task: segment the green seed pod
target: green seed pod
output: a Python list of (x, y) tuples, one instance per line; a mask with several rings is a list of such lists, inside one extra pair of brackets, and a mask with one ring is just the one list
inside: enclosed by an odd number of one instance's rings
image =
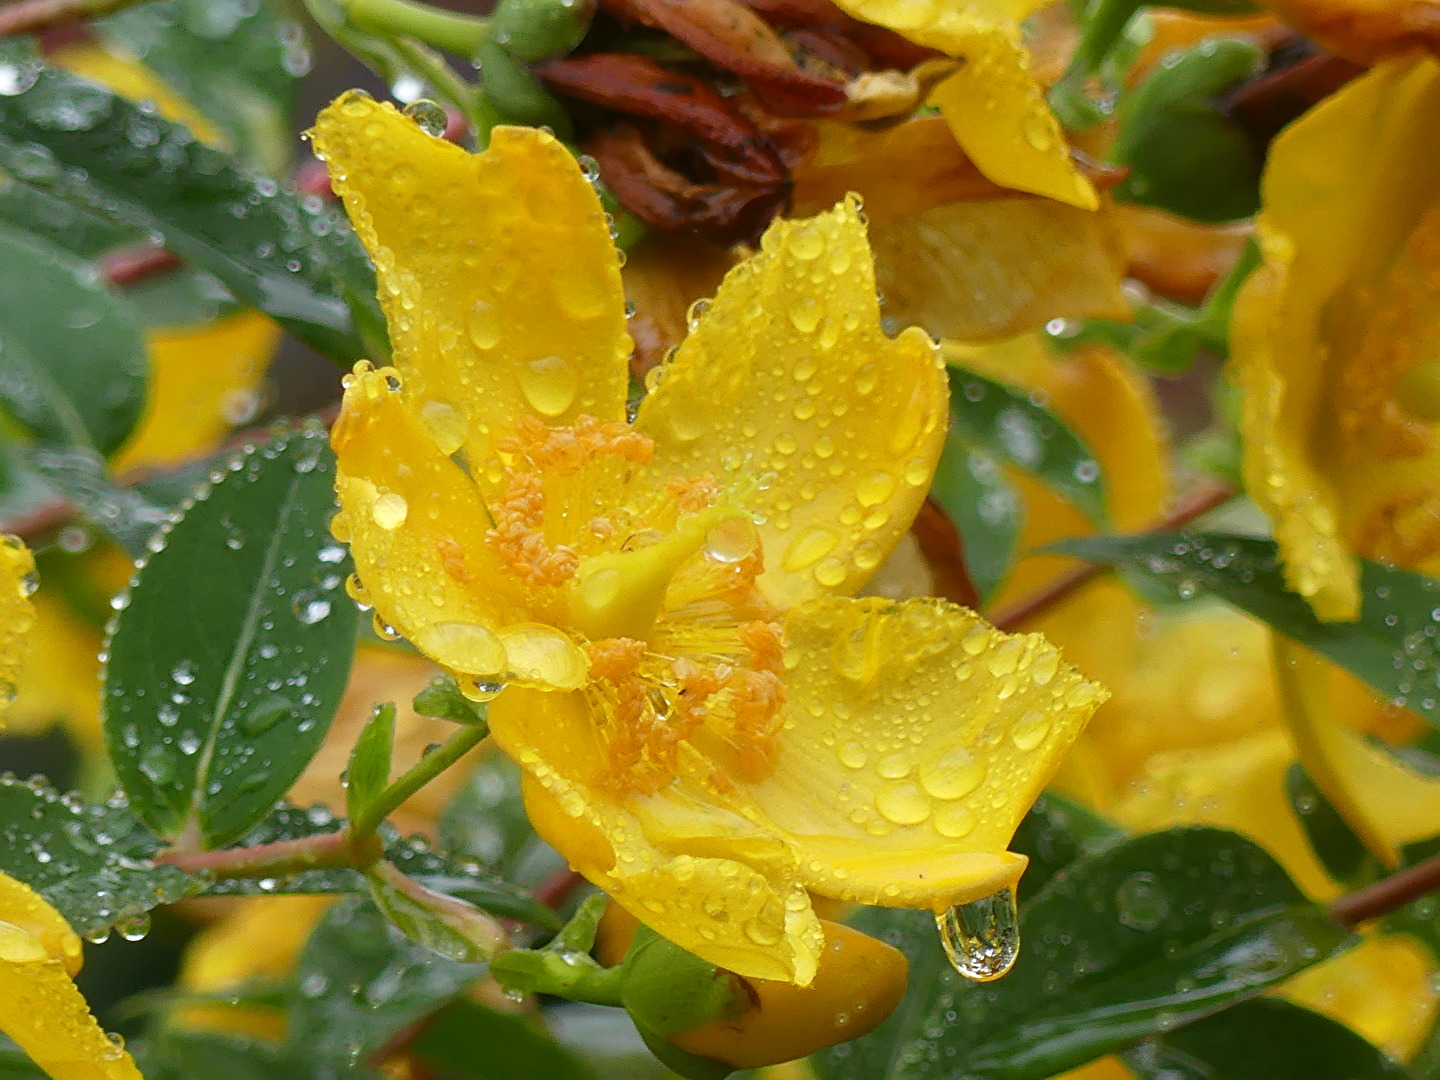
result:
[(505, 122), (531, 126), (548, 126), (559, 139), (570, 140), (572, 128), (570, 117), (558, 100), (548, 93), (531, 72), (512, 54), (492, 38), (481, 46), (474, 58), (483, 82), (486, 99)]
[(578, 45), (588, 30), (596, 8), (595, 0), (500, 0), (492, 16), (492, 40), (501, 45), (514, 57), (526, 63), (534, 63), (568, 53)]

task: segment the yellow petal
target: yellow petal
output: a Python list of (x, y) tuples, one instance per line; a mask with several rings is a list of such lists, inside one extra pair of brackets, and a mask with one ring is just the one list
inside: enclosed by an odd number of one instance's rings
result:
[(1296, 1004), (1318, 1011), (1351, 1028), (1397, 1061), (1406, 1062), (1415, 1056), (1429, 1034), (1437, 1012), (1435, 965), (1424, 947), (1404, 936), (1367, 936), (1357, 947), (1303, 971), (1283, 985), (1280, 994)]
[(112, 1041), (98, 1025), (73, 981), (81, 962), (81, 944), (62, 916), (25, 884), (0, 873), (0, 1030), (20, 1047), (31, 1060), (55, 1080), (142, 1080), (130, 1055)]
[(1337, 721), (1333, 706), (1332, 669), (1326, 661), (1276, 634), (1272, 637), (1276, 671), (1283, 711), (1298, 757), (1317, 786), (1373, 854), (1392, 869), (1400, 864), (1399, 846), (1433, 836), (1440, 817), (1440, 780), (1420, 774)]
[(177, 463), (214, 448), (231, 428), (252, 418), (257, 410), (260, 383), (283, 335), (276, 323), (256, 312), (243, 312), (202, 327), (153, 330), (148, 339), (150, 368), (146, 414), (111, 466), (117, 474), (136, 468)]
[(1436, 286), (1437, 235), (1440, 231), (1440, 146), (1426, 136), (1440, 103), (1440, 63), (1419, 57), (1383, 63), (1337, 92), (1280, 134), (1269, 153), (1257, 231), (1265, 261), (1237, 299), (1232, 327), (1232, 373), (1243, 390), (1246, 489), (1271, 519), (1290, 587), (1308, 599), (1321, 619), (1354, 619), (1359, 609), (1358, 571), (1351, 554), (1375, 553), (1414, 566), (1440, 554), (1440, 545), (1428, 523), (1439, 503), (1435, 418), (1409, 413), (1398, 384), (1408, 368), (1432, 353), (1440, 326), (1440, 289)]
[(153, 71), (135, 59), (111, 51), (97, 44), (88, 43), (66, 45), (52, 51), (47, 50), (46, 57), (50, 63), (103, 86), (132, 101), (149, 101), (154, 103), (160, 115), (172, 121), (185, 124), (199, 140), (213, 146), (224, 146), (224, 140), (219, 131), (194, 106), (171, 90)]
[(1046, 199), (1008, 198), (973, 202), (955, 202), (871, 228), (871, 241), (875, 254), (878, 284), (886, 300), (886, 315), (900, 323), (915, 323), (937, 337), (975, 343), (1032, 331), (1054, 317), (1129, 319), (1130, 310), (1119, 288), (1124, 274), (1124, 252), (1107, 214), (1082, 210)]
[(535, 416), (549, 424), (568, 424), (583, 414), (605, 422), (624, 419), (631, 343), (626, 331), (619, 262), (598, 197), (563, 144), (536, 128), (497, 128), (487, 151), (476, 156), (426, 133), (392, 107), (351, 91), (321, 112), (311, 136), (376, 268), (396, 365), (420, 405), (461, 415), (467, 456), (478, 480), (494, 483), (492, 439), (509, 432), (522, 417)]
[(1092, 211), (1099, 204), (1094, 189), (1072, 162), (1061, 128), (1048, 109), (1042, 88), (1029, 71), (1029, 58), (1021, 42), (1020, 23), (1044, 3), (1035, 0), (920, 0), (841, 0), (839, 6), (855, 18), (888, 27), (915, 42), (964, 59), (966, 63), (932, 92), (931, 103), (940, 107), (958, 143), (986, 176), (1001, 186), (1042, 195)]
[(738, 815), (717, 806), (704, 790), (681, 777), (657, 795), (620, 801), (596, 789), (589, 775), (604, 755), (596, 733), (601, 717), (593, 716), (582, 694), (560, 694), (509, 688), (490, 704), (491, 730), (498, 744), (524, 768), (526, 810), (536, 831), (566, 857), (570, 864), (653, 930), (705, 959), (744, 976), (808, 984), (814, 975), (823, 941), (821, 926), (796, 875), (793, 857), (782, 842)]
[(34, 568), (33, 556), (17, 538), (0, 535), (0, 730), (3, 730), (5, 714), (13, 700), (29, 646), (28, 636), (35, 619), (34, 607), (29, 597), (32, 590), (30, 583)]
[(448, 669), (470, 675), (495, 674), (503, 669), (503, 653), (498, 667), (466, 656), (496, 628), (528, 617), (513, 575), (505, 572), (484, 538), (490, 522), (477, 486), (442, 449), (410, 384), (401, 384), (393, 369), (372, 370), (362, 363), (348, 381), (340, 415), (330, 435), (337, 455), (337, 490), (341, 511), (333, 526), (336, 536), (349, 542), (366, 600), (375, 604), (378, 615)]
[(881, 333), (871, 257), (857, 205), (849, 201), (811, 220), (775, 222), (766, 233), (758, 256), (733, 269), (641, 408), (635, 426), (657, 443), (649, 482), (660, 487), (671, 477), (709, 476), (740, 489), (739, 502), (766, 519), (759, 525), (767, 567), (758, 582), (770, 601), (786, 607), (827, 592), (846, 594), (860, 588), (904, 534), (924, 498), (944, 439), (947, 386), (932, 343), (913, 327), (891, 341)]
[[(1032, 394), (1075, 431), (1096, 457), (1106, 482), (1108, 507), (1116, 529), (1129, 532), (1149, 526), (1162, 512), (1170, 489), (1168, 451), (1158, 402), (1148, 379), (1118, 354), (1106, 348), (1084, 348), (1063, 356), (1056, 354), (1041, 335), (1035, 334), (988, 346), (969, 346), (948, 342), (943, 347), (947, 361), (958, 368), (972, 370)], [(1034, 479), (1012, 472), (1007, 475), (1023, 498), (1024, 523), (1017, 549), (1025, 551), (1065, 538), (1090, 534), (1095, 528), (1081, 513)], [(997, 610), (1032, 594), (1076, 563), (1054, 556), (1034, 556), (1021, 559), (991, 605)]]
[(8, 716), (10, 732), (38, 734), (60, 721), (84, 750), (98, 752), (102, 746), (99, 707), (100, 667), (97, 657), (102, 650), (103, 635), (99, 627), (79, 616), (62, 598), (47, 591), (33, 597), (34, 628), (29, 637), (29, 656), (16, 684), (16, 696)]
[(1185, 824), (1201, 824), (1234, 830), (1257, 842), (1276, 858), (1304, 892), (1321, 901), (1335, 896), (1338, 890), (1315, 857), (1288, 801), (1284, 777), (1293, 759), (1289, 743), (1277, 729), (1213, 746), (1154, 755), (1121, 801), (1114, 808), (1114, 821), (1133, 831), (1152, 831)]
[(1026, 860), (1005, 850), (1014, 830), (1106, 693), (1078, 675), (1040, 635), (1004, 635), (970, 612), (943, 601), (826, 598), (792, 610), (786, 625), (784, 725), (772, 774), (758, 783), (742, 785), (739, 795), (793, 844), (807, 888), (818, 894), (875, 905), (940, 908), (981, 898), (1016, 882)]

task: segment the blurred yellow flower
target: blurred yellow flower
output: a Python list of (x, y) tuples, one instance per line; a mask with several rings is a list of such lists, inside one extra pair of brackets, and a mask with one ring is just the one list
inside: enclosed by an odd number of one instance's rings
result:
[(0, 731), (4, 730), (5, 716), (15, 698), (17, 684), (23, 668), (29, 644), (29, 635), (35, 620), (35, 609), (30, 599), (34, 569), (33, 555), (17, 538), (0, 535)]
[(130, 1055), (100, 1028), (73, 980), (83, 964), (81, 941), (58, 912), (25, 884), (0, 872), (0, 1029), (54, 1080), (142, 1080)]
[(1270, 518), (1284, 561), (1286, 580), (1326, 620), (1353, 620), (1360, 608), (1358, 554), (1433, 573), (1440, 565), (1440, 359), (1440, 146), (1430, 135), (1440, 100), (1440, 64), (1425, 56), (1386, 61), (1334, 94), (1280, 134), (1269, 154), (1257, 231), (1265, 263), (1248, 281), (1236, 303), (1232, 331), (1232, 373), (1243, 391), (1246, 489)]
[(857, 19), (887, 27), (914, 42), (962, 59), (966, 62), (932, 91), (928, 101), (940, 108), (957, 142), (984, 175), (1001, 186), (1044, 196), (1090, 211), (1099, 206), (1095, 189), (1075, 165), (1062, 129), (1046, 104), (1044, 89), (1030, 72), (1030, 59), (1022, 40), (1021, 23), (1045, 5), (1044, 0), (837, 0), (838, 6)]
[(322, 112), (312, 137), (377, 268), (395, 353), (395, 368), (356, 367), (334, 432), (341, 510), (334, 531), (352, 544), (362, 596), (381, 620), (480, 693), (498, 692), (489, 713), (496, 741), (524, 767), (527, 807), (538, 831), (619, 903), (675, 943), (741, 975), (808, 984), (824, 938), (808, 894), (940, 910), (1014, 885), (1026, 860), (1004, 850), (1018, 822), (1102, 696), (1037, 635), (1009, 637), (944, 601), (849, 600), (901, 538), (923, 498), (943, 439), (947, 385), (932, 343), (917, 330), (887, 340), (879, 331), (872, 265), (857, 207), (848, 202), (814, 219), (773, 225), (758, 256), (732, 270), (629, 425), (625, 422), (627, 337), (618, 262), (597, 196), (563, 146), (541, 131), (500, 128), (479, 157), (429, 136), (389, 106), (350, 93)]

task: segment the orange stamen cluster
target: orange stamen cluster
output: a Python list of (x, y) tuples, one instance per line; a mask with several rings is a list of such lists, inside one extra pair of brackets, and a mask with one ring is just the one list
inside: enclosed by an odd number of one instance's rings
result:
[(653, 457), (654, 441), (623, 422), (602, 423), (587, 415), (581, 415), (572, 426), (551, 427), (533, 417), (525, 417), (519, 423), (513, 435), (496, 440), (496, 449), (503, 454), (529, 463), (533, 469), (555, 476), (573, 476), (598, 455), (617, 457), (635, 464), (648, 464)]
[(579, 564), (579, 555), (566, 545), (548, 546), (543, 533), (545, 498), (540, 477), (535, 473), (511, 471), (500, 498), (490, 508), (496, 525), (486, 533), (486, 541), (504, 560), (508, 569), (531, 585), (554, 586), (562, 584), (573, 576)]
[(686, 513), (695, 513), (706, 509), (716, 501), (720, 493), (720, 485), (712, 476), (701, 477), (673, 477), (667, 483), (667, 492), (674, 499), (679, 511)]

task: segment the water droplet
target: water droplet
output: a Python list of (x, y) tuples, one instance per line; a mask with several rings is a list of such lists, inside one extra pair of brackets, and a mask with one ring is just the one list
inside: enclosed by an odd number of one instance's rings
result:
[(477, 624), (456, 622), (441, 622), (424, 627), (413, 636), (413, 643), (423, 653), (456, 672), (482, 676), (494, 676), (504, 672), (506, 665), (506, 648), (491, 630)]
[(868, 759), (865, 747), (860, 742), (852, 740), (844, 743), (839, 747), (837, 755), (841, 763), (850, 769), (859, 769), (864, 767)]
[(502, 330), (500, 314), (493, 305), (484, 300), (476, 300), (468, 320), (468, 329), (473, 344), (478, 348), (484, 350), (493, 349), (500, 341)]
[(818, 565), (813, 572), (816, 582), (827, 588), (833, 588), (841, 584), (846, 576), (846, 565), (838, 559), (833, 557), (825, 560)]
[(896, 482), (894, 477), (890, 474), (885, 472), (877, 472), (866, 478), (861, 480), (857, 486), (856, 493), (857, 499), (862, 506), (868, 507), (877, 506), (888, 498), (894, 490)]
[(721, 520), (707, 532), (705, 540), (705, 552), (708, 557), (717, 562), (729, 564), (741, 561), (754, 551), (758, 543), (758, 536), (754, 524), (747, 518), (736, 516)]
[(564, 633), (551, 627), (536, 623), (505, 628), (499, 635), (505, 654), (510, 678), (518, 683), (533, 684), (564, 690), (574, 690), (584, 686), (588, 678), (589, 662), (585, 653)]
[(936, 921), (943, 947), (954, 969), (968, 979), (977, 982), (988, 982), (1000, 978), (1012, 968), (1018, 956), (1020, 943), (1018, 912), (1013, 890), (1008, 888), (987, 897), (937, 913)]
[(797, 538), (789, 548), (783, 562), (783, 568), (788, 572), (794, 573), (812, 565), (831, 552), (839, 543), (839, 536), (828, 529), (816, 528)]
[(449, 455), (456, 453), (464, 444), (466, 436), (466, 425), (463, 416), (452, 406), (444, 402), (434, 400), (425, 402), (421, 409), (421, 420), (427, 432), (442, 454)]
[(1133, 929), (1146, 932), (1154, 931), (1162, 925), (1169, 912), (1169, 900), (1154, 874), (1142, 871), (1130, 874), (1122, 883), (1115, 893), (1115, 905), (1118, 920), (1124, 925)]
[(555, 417), (564, 413), (574, 401), (579, 389), (579, 376), (574, 366), (563, 357), (552, 355), (535, 359), (519, 366), (517, 374), (522, 391), (532, 407), (543, 416)]
[(408, 503), (402, 495), (394, 492), (388, 492), (377, 497), (371, 508), (371, 516), (376, 525), (387, 531), (392, 531), (400, 527), (405, 521), (408, 515)]
[(824, 311), (819, 301), (814, 296), (803, 296), (792, 305), (789, 310), (790, 319), (795, 328), (802, 333), (809, 334), (816, 329)]
[(403, 113), (412, 120), (427, 134), (438, 138), (444, 135), (448, 122), (445, 110), (435, 102), (421, 97), (403, 108)]
[(254, 738), (273, 728), (276, 724), (294, 715), (294, 705), (287, 697), (280, 695), (273, 695), (263, 699), (252, 707), (241, 721), (242, 731), (249, 737)]
[(900, 783), (883, 788), (876, 794), (876, 808), (884, 818), (896, 825), (906, 826), (919, 824), (930, 816), (932, 809), (931, 800), (916, 783)]
[(919, 780), (922, 787), (933, 797), (945, 800), (960, 799), (978, 787), (986, 772), (986, 764), (964, 747), (956, 747), (935, 758), (925, 759), (919, 766)]
[(824, 238), (819, 229), (808, 223), (802, 223), (795, 226), (789, 237), (789, 246), (792, 253), (797, 257), (804, 260), (812, 260), (817, 258), (824, 252)]
[(1011, 732), (1011, 740), (1018, 749), (1025, 751), (1034, 750), (1043, 742), (1050, 729), (1050, 718), (1038, 710), (1030, 709), (1019, 718)]

